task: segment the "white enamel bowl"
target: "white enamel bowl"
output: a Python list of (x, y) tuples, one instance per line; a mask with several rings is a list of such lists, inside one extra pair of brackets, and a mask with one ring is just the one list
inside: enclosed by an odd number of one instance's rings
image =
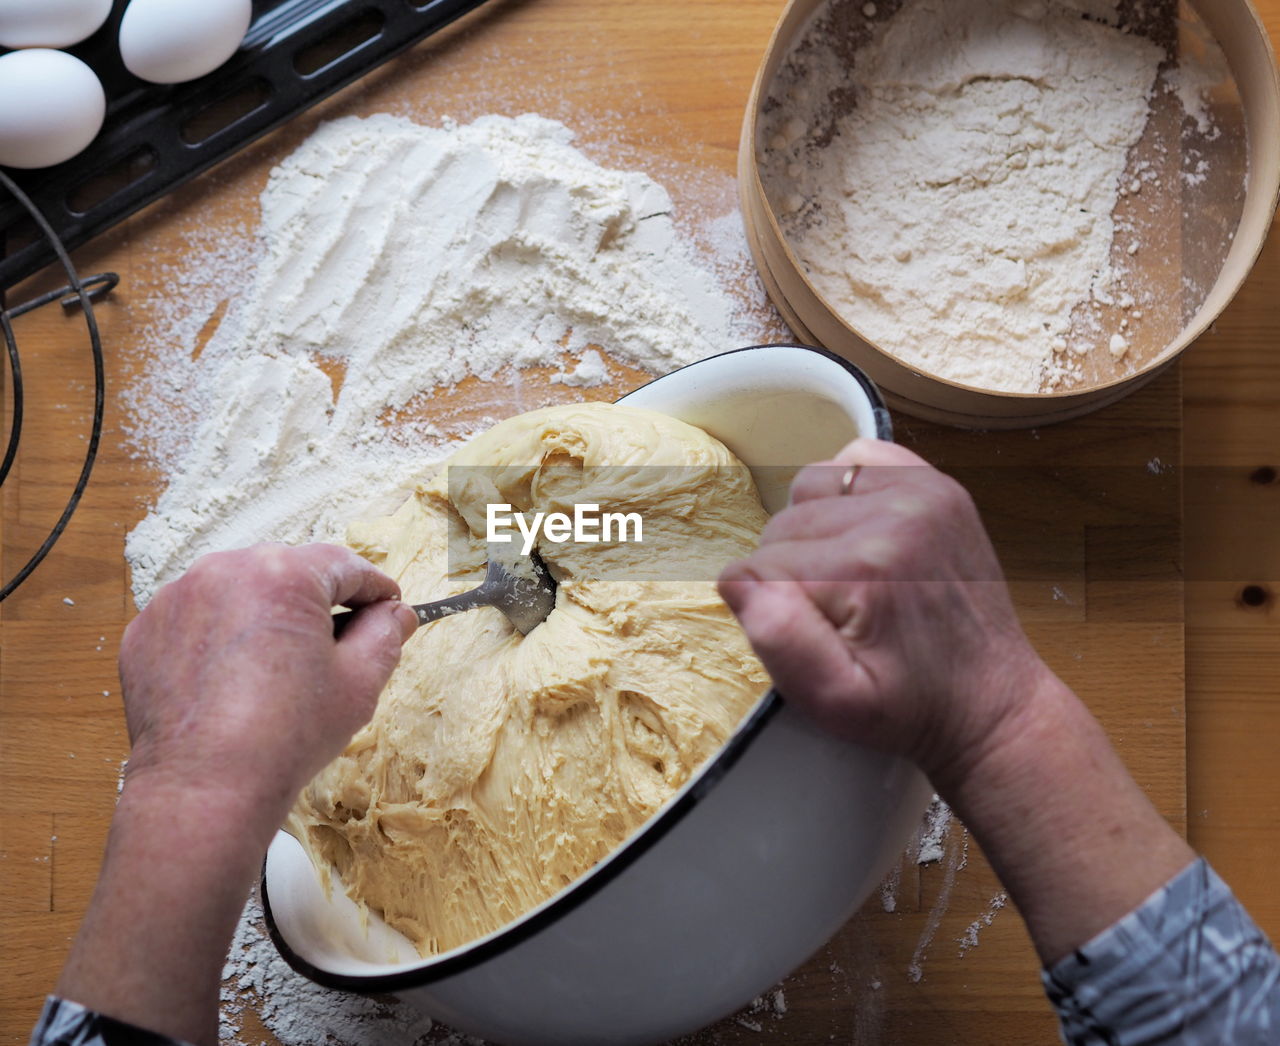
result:
[[(269, 927), (285, 959), (297, 970), (323, 985), (359, 992), (392, 992), (449, 1025), (506, 1046), (615, 1046), (662, 1042), (732, 1013), (793, 970), (829, 939), (876, 887), (920, 821), (930, 793), (924, 777), (911, 764), (839, 741), (820, 731), (771, 690), (718, 755), (640, 832), (575, 884), (499, 932), (429, 960), (421, 960), (407, 940), (370, 914), (367, 925), (336, 882), (327, 896), (299, 844), (281, 832), (267, 855), (262, 886)], [(766, 345), (722, 354), (665, 376), (624, 397), (624, 402), (668, 413), (712, 432), (758, 473), (769, 508), (784, 505), (787, 492), (774, 467), (827, 459), (857, 433), (890, 437), (887, 415), (873, 386), (851, 365), (818, 349)]]

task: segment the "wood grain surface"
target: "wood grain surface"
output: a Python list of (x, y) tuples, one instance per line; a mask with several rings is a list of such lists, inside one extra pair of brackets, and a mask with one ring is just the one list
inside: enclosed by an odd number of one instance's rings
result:
[[(175, 271), (192, 272), (219, 229), (251, 229), (267, 172), (326, 117), (388, 111), (426, 122), (532, 110), (567, 122), (587, 152), (615, 165), (647, 169), (673, 190), (678, 210), (716, 214), (735, 206), (733, 175), (743, 107), (781, 0), (590, 3), (585, 0), (493, 0), (490, 4), (76, 253), (80, 272), (117, 271), (122, 284), (97, 310), (107, 350), (107, 418), (101, 455), (81, 507), (52, 555), (0, 609), (0, 1032), (0, 1046), (24, 1043), (90, 895), (127, 748), (114, 659), (121, 633), (134, 611), (122, 542), (163, 488), (164, 474), (133, 451), (125, 389), (137, 387), (161, 320), (183, 306), (166, 293)], [(1275, 739), (1280, 733), (1276, 521), (1280, 492), (1280, 356), (1280, 240), (1274, 233), (1239, 299), (1175, 369), (1127, 400), (1080, 421), (1036, 431), (967, 434), (897, 417), (899, 439), (964, 477), (973, 486), (1010, 571), (1025, 624), (1048, 661), (1085, 697), (1160, 810), (1212, 860), (1271, 934), (1280, 933), (1280, 901), (1271, 887), (1280, 846)], [(942, 859), (921, 865), (908, 854), (884, 890), (823, 950), (760, 1005), (690, 1038), (693, 1043), (1053, 1043), (1057, 1038), (1025, 932), (977, 848), (957, 824), (944, 837)], [(28, 399), (21, 454), (0, 498), (0, 575), (11, 577), (47, 532), (76, 480), (89, 429), (92, 383), (82, 319), (54, 308), (18, 321)], [(507, 402), (500, 388), (464, 391), (450, 409)], [(60, 281), (47, 272), (7, 295), (10, 305)], [(1257, 0), (1274, 40), (1280, 36), (1280, 0)], [(615, 385), (587, 392), (606, 399), (643, 379), (621, 369)], [(235, 1042), (272, 1042), (249, 1013)]]

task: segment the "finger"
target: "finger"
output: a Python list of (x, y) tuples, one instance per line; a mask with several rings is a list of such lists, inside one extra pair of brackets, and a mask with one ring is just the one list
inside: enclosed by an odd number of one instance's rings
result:
[[(842, 537), (779, 541), (763, 545), (740, 562), (749, 575), (764, 581), (781, 580), (798, 582), (806, 585), (845, 582), (877, 581), (892, 577), (897, 550), (896, 541), (891, 531), (878, 525), (853, 541)], [(731, 564), (727, 571), (731, 571), (737, 564)]]
[[(338, 672), (356, 706), (362, 710), (362, 723), (372, 714), (376, 699), (400, 660), (402, 644), (417, 628), (417, 620), (411, 608), (397, 601), (387, 600), (363, 607), (353, 616), (336, 645), (336, 655)], [(414, 624), (411, 629), (408, 622), (409, 617)]]
[(770, 519), (761, 536), (761, 546), (766, 547), (775, 543), (816, 538), (843, 537), (850, 541), (856, 541), (858, 532), (882, 519), (877, 511), (875, 502), (867, 497), (832, 498), (813, 499), (789, 506)]
[[(933, 551), (928, 545), (929, 535), (943, 529), (939, 524), (938, 492), (926, 481), (937, 473), (875, 478), (884, 486), (845, 497), (816, 498), (789, 506), (772, 518), (761, 535), (761, 546), (779, 542), (822, 539), (841, 540), (856, 550), (865, 541), (880, 542), (891, 539), (900, 547), (916, 550), (915, 555)], [(878, 469), (877, 474), (889, 471), (899, 474), (908, 471)], [(860, 485), (866, 472), (857, 479)]]
[[(791, 505), (814, 499), (879, 489), (913, 475), (900, 470), (928, 466), (924, 459), (903, 447), (881, 440), (859, 438), (846, 445), (832, 460), (815, 463), (802, 470), (793, 481), (790, 497)], [(852, 491), (845, 487), (851, 466), (861, 466)]]
[(401, 597), (398, 583), (352, 550), (343, 546), (331, 544), (316, 543), (297, 547), (292, 550), (300, 562), (309, 568), (321, 585), (329, 606), (340, 605), (356, 608), (386, 600), (397, 600)]
[(782, 694), (832, 726), (840, 726), (840, 707), (854, 698), (861, 673), (835, 629), (795, 581), (757, 579), (736, 564), (727, 569), (721, 580), (721, 594), (738, 618), (752, 646)]
[(399, 600), (384, 600), (355, 609), (343, 610), (333, 614), (334, 638), (340, 641), (346, 634), (347, 630), (358, 618), (375, 608), (386, 606), (391, 608), (401, 632), (400, 640), (402, 644), (415, 634), (421, 623), (413, 607)]
[(795, 506), (817, 499), (834, 497), (841, 494), (845, 476), (850, 466), (832, 461), (824, 461), (807, 466), (798, 473), (792, 483), (788, 504)]

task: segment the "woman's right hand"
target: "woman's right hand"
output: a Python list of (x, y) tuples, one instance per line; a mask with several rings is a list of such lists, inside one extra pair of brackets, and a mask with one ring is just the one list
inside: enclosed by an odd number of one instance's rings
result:
[[(912, 758), (932, 776), (950, 779), (962, 774), (1051, 676), (1020, 628), (999, 563), (971, 498), (961, 486), (903, 447), (861, 438), (850, 444), (832, 461), (806, 467), (793, 482), (791, 504), (768, 523), (758, 551), (724, 570), (719, 588), (781, 692), (840, 735)], [(850, 494), (841, 491), (853, 466), (860, 466)]]

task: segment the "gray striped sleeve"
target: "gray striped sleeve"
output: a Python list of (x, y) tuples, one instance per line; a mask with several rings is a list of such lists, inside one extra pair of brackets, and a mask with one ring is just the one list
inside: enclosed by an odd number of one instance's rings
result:
[(1072, 1046), (1142, 1046), (1177, 1043), (1181, 1046), (1245, 1046), (1280, 1043), (1280, 957), (1222, 880), (1202, 858), (1185, 869), (1129, 915), (1042, 974), (1046, 993), (1059, 1013), (1063, 1041)]
[(49, 996), (29, 1041), (29, 1046), (187, 1046), (187, 1044), (145, 1030), (85, 1008), (77, 1003), (54, 996)]

